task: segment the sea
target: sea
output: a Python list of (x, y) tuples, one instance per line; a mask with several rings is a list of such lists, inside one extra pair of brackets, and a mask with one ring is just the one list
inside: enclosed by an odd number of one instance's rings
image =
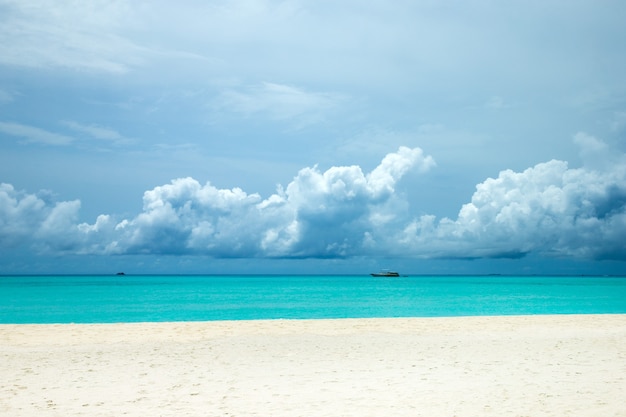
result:
[(626, 314), (626, 277), (595, 276), (404, 276), (394, 278), (348, 275), (112, 275), (67, 275), (47, 276), (0, 276), (0, 323), (98, 323), (283, 319), (369, 318), (562, 314)]

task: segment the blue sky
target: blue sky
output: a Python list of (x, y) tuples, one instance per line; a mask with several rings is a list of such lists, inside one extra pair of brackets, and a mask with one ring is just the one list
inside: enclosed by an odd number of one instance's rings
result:
[(107, 273), (122, 270), (132, 273), (223, 273), (228, 272), (367, 273), (384, 267), (411, 273), (626, 273), (626, 25), (626, 3), (619, 1), (367, 1), (112, 1), (0, 0), (0, 273)]

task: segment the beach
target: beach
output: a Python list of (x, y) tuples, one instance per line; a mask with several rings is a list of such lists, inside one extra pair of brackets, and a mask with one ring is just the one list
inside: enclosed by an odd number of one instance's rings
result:
[(0, 415), (11, 416), (439, 416), (626, 416), (626, 315), (533, 315), (472, 317), (309, 320), (279, 320), (90, 324), (0, 325)]

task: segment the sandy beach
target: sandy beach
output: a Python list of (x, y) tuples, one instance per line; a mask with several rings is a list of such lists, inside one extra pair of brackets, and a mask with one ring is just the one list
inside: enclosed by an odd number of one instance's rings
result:
[(626, 315), (568, 315), (546, 316), (382, 319), (294, 320), (67, 325), (0, 325), (0, 415), (7, 416), (442, 416), (626, 416)]

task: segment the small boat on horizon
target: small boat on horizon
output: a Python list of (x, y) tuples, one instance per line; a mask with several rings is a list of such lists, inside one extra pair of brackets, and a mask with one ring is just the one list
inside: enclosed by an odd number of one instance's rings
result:
[(393, 271), (382, 271), (378, 273), (371, 273), (370, 275), (374, 277), (398, 277), (401, 275), (397, 272)]

